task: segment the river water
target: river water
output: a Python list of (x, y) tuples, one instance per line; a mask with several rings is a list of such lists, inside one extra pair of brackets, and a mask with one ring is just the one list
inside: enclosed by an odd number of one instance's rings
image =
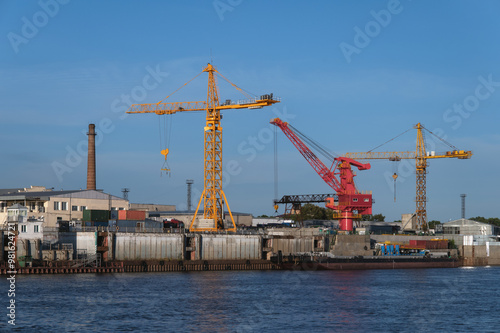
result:
[(7, 309), (9, 284), (5, 277), (1, 277), (0, 285), (2, 306), (4, 313), (0, 331), (46, 332), (301, 332), (499, 332), (500, 305), (500, 267), (477, 267), (472, 268), (301, 272), (291, 271), (255, 271), (95, 274), (17, 276), (15, 286), (16, 326), (8, 324)]

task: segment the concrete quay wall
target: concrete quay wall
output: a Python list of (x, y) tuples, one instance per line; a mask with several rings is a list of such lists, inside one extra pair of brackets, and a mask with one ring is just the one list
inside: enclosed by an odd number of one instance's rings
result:
[(212, 235), (201, 235), (201, 260), (219, 260), (262, 259), (262, 236), (258, 235), (219, 235), (216, 234)]
[(115, 233), (113, 248), (114, 260), (124, 261), (143, 260), (184, 260), (184, 239), (183, 235), (177, 234), (169, 234), (147, 233), (138, 234), (134, 233)]

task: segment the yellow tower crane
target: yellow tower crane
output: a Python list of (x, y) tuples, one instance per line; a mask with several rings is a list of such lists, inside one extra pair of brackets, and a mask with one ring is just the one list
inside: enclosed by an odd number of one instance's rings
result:
[[(427, 231), (427, 219), (426, 204), (427, 200), (426, 193), (426, 179), (428, 159), (449, 158), (470, 159), (472, 155), (471, 151), (458, 150), (457, 148), (437, 136), (438, 139), (450, 146), (453, 150), (442, 153), (426, 152), (425, 141), (423, 128), (433, 135), (436, 135), (428, 130), (419, 122), (414, 128), (417, 129), (416, 151), (396, 152), (355, 152), (347, 153), (343, 156), (357, 160), (365, 160), (386, 159), (392, 161), (399, 161), (403, 159), (415, 159), (416, 163), (416, 207), (417, 229)], [(396, 174), (392, 177), (396, 180), (397, 176)]]
[[(272, 94), (263, 95), (258, 98), (252, 98), (248, 100), (235, 103), (228, 99), (219, 105), (218, 87), (215, 74), (219, 75), (239, 91), (243, 93), (242, 89), (233, 84), (223, 76), (209, 63), (197, 76), (204, 72), (208, 72), (208, 82), (207, 101), (163, 103), (163, 100), (157, 103), (131, 105), (127, 113), (135, 114), (142, 113), (153, 113), (159, 115), (166, 115), (188, 111), (206, 111), (206, 124), (204, 128), (204, 189), (202, 193), (189, 229), (191, 231), (218, 231), (224, 228), (223, 211), (226, 204), (233, 225), (228, 231), (236, 231), (236, 226), (224, 192), (222, 188), (222, 141), (221, 110), (236, 109), (257, 109), (280, 102), (279, 98), (274, 98)], [(196, 221), (198, 210), (203, 200), (204, 204), (204, 218)], [(166, 158), (168, 154), (168, 148), (161, 152)]]

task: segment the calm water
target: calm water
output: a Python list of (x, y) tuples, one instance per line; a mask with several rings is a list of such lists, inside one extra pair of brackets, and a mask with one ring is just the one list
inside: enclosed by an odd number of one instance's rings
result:
[[(244, 272), (139, 273), (125, 274), (86, 275), (18, 276), (16, 287), (16, 331), (37, 332), (122, 332), (126, 331), (169, 332), (193, 331), (198, 332), (310, 332), (314, 331), (343, 332), (498, 332), (500, 325), (500, 267), (482, 267), (480, 268), (353, 271), (293, 272), (262, 271)], [(3, 276), (0, 282), (2, 309), (8, 307), (7, 282)], [(12, 329), (6, 318), (7, 311), (3, 310), (1, 332)]]

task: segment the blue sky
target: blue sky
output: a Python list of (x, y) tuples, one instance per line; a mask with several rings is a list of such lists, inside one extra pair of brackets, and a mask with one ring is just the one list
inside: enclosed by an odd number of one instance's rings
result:
[[(40, 185), (71, 190), (86, 187), (86, 157), (78, 151), (84, 151), (88, 124), (95, 122), (99, 131), (97, 154), (97, 186), (118, 196), (122, 187), (129, 187), (131, 202), (174, 204), (185, 210), (187, 178), (195, 179), (193, 202), (197, 202), (203, 181), (203, 113), (179, 114), (170, 117), (170, 175), (161, 174), (161, 121), (157, 115), (123, 115), (128, 102), (158, 102), (199, 73), (211, 59), (221, 73), (239, 86), (257, 95), (273, 92), (283, 103), (259, 110), (226, 111), (223, 116), (224, 135), (225, 189), (231, 210), (271, 215), (274, 194), (272, 129), (268, 120), (284, 113), (292, 125), (337, 153), (367, 151), (420, 123), (460, 149), (473, 150), (472, 160), (443, 159), (431, 161), (427, 178), (428, 218), (444, 221), (460, 217), (460, 193), (467, 193), (467, 216), (498, 217), (500, 175), (495, 172), (500, 160), (499, 107), (500, 94), (498, 1), (442, 1), (259, 1), (237, 0), (203, 1), (66, 1), (46, 0), (29, 2), (0, 1), (0, 139), (4, 147), (0, 167), (0, 188)], [(387, 161), (374, 161), (371, 170), (358, 172), (357, 183), (359, 190), (371, 190), (375, 199), (374, 213), (383, 213), (391, 221), (415, 210), (415, 175), (412, 161), (395, 165)], [(279, 195), (332, 192), (280, 132), (279, 136)], [(173, 101), (193, 101), (206, 99), (207, 74), (203, 74), (168, 100)], [(411, 131), (378, 150), (385, 151), (405, 151), (415, 149), (416, 130)], [(244, 97), (220, 79), (220, 99)], [(393, 200), (393, 185), (386, 177), (398, 170), (397, 201)], [(445, 151), (448, 147), (436, 144), (435, 151)]]

